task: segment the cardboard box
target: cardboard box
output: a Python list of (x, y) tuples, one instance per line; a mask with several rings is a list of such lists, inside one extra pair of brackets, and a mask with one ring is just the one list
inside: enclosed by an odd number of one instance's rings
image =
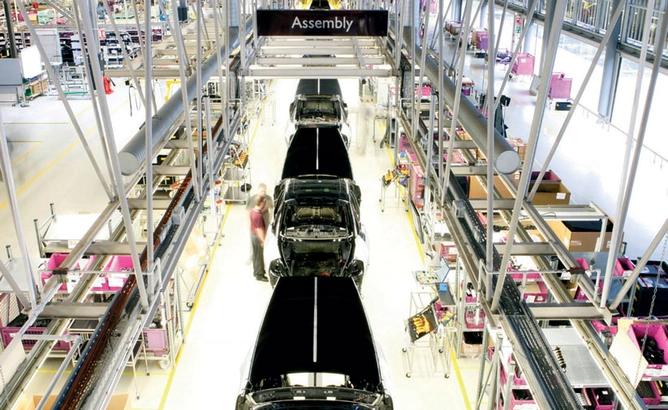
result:
[[(546, 172), (532, 201), (534, 205), (569, 205), (571, 193), (563, 184), (557, 175), (552, 171)], [(477, 177), (470, 178), (469, 198), (486, 198), (487, 193)], [(510, 199), (514, 198), (506, 186), (501, 181), (498, 176), (495, 176), (494, 186), (499, 192), (502, 198)], [(518, 185), (522, 174), (518, 171), (511, 176), (512, 180)], [(539, 172), (532, 172), (532, 182), (537, 178)], [(533, 182), (529, 183), (529, 193), (533, 188)]]
[(522, 161), (526, 160), (525, 159), (527, 144), (526, 142), (519, 138), (507, 138), (508, 143), (517, 151)]
[[(128, 394), (117, 394), (112, 396), (109, 403), (106, 408), (106, 410), (132, 410), (131, 401)], [(29, 398), (25, 398), (19, 406), (18, 409), (23, 410), (35, 410), (37, 407), (43, 396), (41, 395), (35, 395)], [(47, 401), (44, 407), (45, 410), (50, 410), (58, 396), (56, 395), (51, 395)]]
[[(601, 221), (547, 221), (549, 225), (556, 235), (568, 249), (573, 252), (590, 252), (595, 251), (597, 241), (600, 235)], [(610, 251), (613, 225), (611, 221), (608, 221), (604, 242), (601, 247), (601, 252), (606, 252)]]
[[(561, 180), (552, 170), (548, 170), (545, 174), (532, 201), (534, 205), (568, 205), (570, 202), (570, 192), (561, 181)], [(534, 171), (532, 173), (529, 185), (529, 193), (533, 188), (534, 184), (540, 172)], [(518, 182), (519, 178), (515, 181)]]
[[(487, 192), (480, 181), (478, 177), (471, 177), (469, 185), (469, 198), (487, 198)], [(514, 198), (508, 189), (498, 176), (494, 176), (494, 186), (499, 192), (501, 198), (505, 198), (510, 199)], [(516, 177), (519, 182), (519, 174), (513, 176), (514, 179)]]
[(538, 281), (534, 282), (527, 282), (526, 287), (524, 291), (524, 298), (527, 303), (542, 303), (547, 301), (547, 297), (548, 293), (547, 286), (543, 282)]
[(554, 184), (546, 184), (541, 183), (538, 190), (534, 196), (532, 202), (535, 205), (569, 205), (571, 193), (561, 182)]

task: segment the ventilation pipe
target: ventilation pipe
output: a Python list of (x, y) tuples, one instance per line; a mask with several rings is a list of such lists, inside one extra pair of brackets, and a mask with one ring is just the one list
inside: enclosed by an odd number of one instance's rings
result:
[[(167, 137), (173, 124), (177, 122), (184, 110), (184, 105), (182, 100), (178, 98), (173, 98), (168, 100), (152, 118), (152, 138), (153, 148)], [(134, 174), (146, 160), (147, 155), (146, 150), (145, 133), (142, 127), (120, 152), (119, 157), (122, 174), (126, 176)], [(230, 27), (230, 41), (220, 47), (222, 56), (228, 55), (240, 44), (240, 38), (245, 38), (245, 34), (252, 28), (252, 21), (248, 20), (243, 35), (239, 35), (239, 27)], [(218, 63), (217, 53), (215, 53), (202, 64), (201, 68), (202, 82), (206, 81), (216, 72)], [(197, 96), (197, 80), (196, 75), (192, 75), (186, 82), (187, 98), (191, 101)]]
[[(460, 102), (458, 122), (466, 129), (473, 140), (486, 157), (487, 155), (487, 119), (474, 105), (468, 98), (462, 98)], [(499, 132), (494, 130), (494, 166), (497, 172), (504, 174), (509, 174), (513, 173), (519, 169), (521, 165), (521, 160), (519, 155)], [(455, 83), (445, 73), (442, 78), (444, 93), (444, 101), (449, 107), (453, 107), (455, 98), (457, 92)], [(428, 54), (426, 57), (424, 70), (428, 77), (432, 79), (438, 79), (438, 63)], [(421, 61), (423, 50), (416, 44), (415, 51), (416, 55), (413, 57), (413, 61)], [(410, 45), (410, 30), (404, 29), (404, 42)]]

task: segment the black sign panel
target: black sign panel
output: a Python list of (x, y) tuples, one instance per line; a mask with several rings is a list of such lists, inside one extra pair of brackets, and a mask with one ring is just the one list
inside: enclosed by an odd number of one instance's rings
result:
[(388, 12), (384, 10), (257, 10), (257, 16), (258, 34), (262, 36), (386, 36), (388, 32)]

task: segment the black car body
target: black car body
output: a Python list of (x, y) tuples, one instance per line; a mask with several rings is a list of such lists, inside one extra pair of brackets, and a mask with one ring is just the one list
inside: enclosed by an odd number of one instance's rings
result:
[(311, 175), (321, 175), (353, 179), (352, 167), (344, 141), (338, 129), (332, 126), (298, 128), (294, 135), (286, 153), (281, 179), (300, 177)]
[(346, 146), (349, 146), (350, 133), (347, 106), (343, 101), (341, 88), (337, 79), (304, 79), (299, 82), (296, 92), (295, 99), (290, 106), (290, 123), (293, 128), (288, 134), (288, 139), (291, 140), (298, 129), (303, 128), (333, 127), (339, 130)]
[(265, 262), (269, 269), (269, 278), (273, 285), (279, 277), (294, 276), (324, 276), (353, 277), (358, 286), (361, 285), (369, 254), (366, 234), (360, 220), (360, 190), (351, 179), (325, 176), (284, 179), (275, 189), (275, 206), (274, 221), (267, 235), (265, 250)]
[[(251, 359), (247, 366), (241, 390), (236, 403), (236, 410), (292, 409), (393, 410), (393, 402), (385, 387), (386, 383), (382, 377), (380, 356), (377, 351), (357, 288), (350, 278), (291, 277), (280, 281), (275, 288), (266, 312)], [(309, 375), (310, 382), (296, 381)]]

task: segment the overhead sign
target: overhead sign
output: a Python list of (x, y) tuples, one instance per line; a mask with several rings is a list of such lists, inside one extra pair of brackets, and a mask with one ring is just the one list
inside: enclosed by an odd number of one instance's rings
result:
[(258, 34), (264, 36), (386, 36), (388, 32), (388, 12), (384, 10), (257, 10), (257, 18)]

